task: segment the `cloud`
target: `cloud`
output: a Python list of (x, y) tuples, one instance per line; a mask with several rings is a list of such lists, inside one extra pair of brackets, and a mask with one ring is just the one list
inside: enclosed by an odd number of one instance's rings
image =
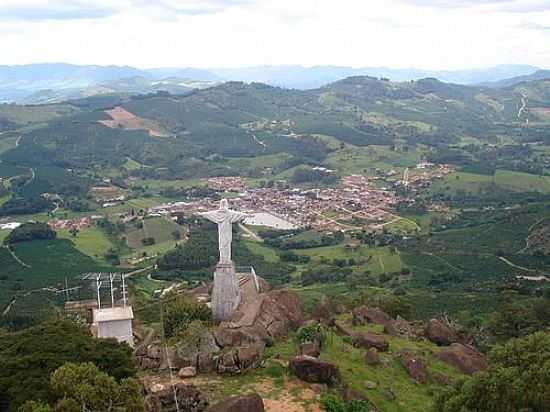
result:
[(117, 13), (118, 9), (101, 2), (84, 2), (77, 0), (51, 1), (46, 4), (34, 1), (22, 0), (16, 2), (8, 0), (0, 7), (0, 22), (13, 21), (32, 21), (59, 20), (103, 19), (109, 17)]
[(526, 22), (517, 26), (517, 28), (522, 29), (540, 31), (550, 31), (550, 25), (546, 25), (533, 22)]
[(397, 0), (402, 3), (414, 6), (422, 6), (440, 9), (473, 8), (505, 12), (518, 13), (525, 13), (542, 12), (550, 10), (550, 0), (489, 0), (485, 1), (475, 0)]
[(132, 7), (148, 9), (155, 9), (173, 16), (184, 15), (193, 16), (220, 13), (232, 7), (253, 4), (252, 0), (158, 0), (153, 2), (149, 0), (131, 0)]

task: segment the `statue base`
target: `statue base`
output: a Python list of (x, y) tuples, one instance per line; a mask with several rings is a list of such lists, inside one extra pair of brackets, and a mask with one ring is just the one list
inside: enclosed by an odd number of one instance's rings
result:
[(236, 274), (235, 267), (233, 263), (228, 264), (218, 263), (215, 269), (211, 303), (213, 315), (215, 321), (223, 321), (229, 319), (240, 303), (240, 296), (239, 281)]

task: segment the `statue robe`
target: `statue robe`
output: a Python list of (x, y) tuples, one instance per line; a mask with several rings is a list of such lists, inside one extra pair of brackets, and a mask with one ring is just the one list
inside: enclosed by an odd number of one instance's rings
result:
[(220, 257), (219, 262), (221, 264), (232, 264), (231, 255), (232, 231), (232, 224), (238, 222), (242, 221), (248, 216), (247, 214), (231, 210), (227, 207), (227, 201), (223, 202), (223, 199), (218, 210), (202, 213), (201, 215), (218, 225), (219, 249), (219, 253)]

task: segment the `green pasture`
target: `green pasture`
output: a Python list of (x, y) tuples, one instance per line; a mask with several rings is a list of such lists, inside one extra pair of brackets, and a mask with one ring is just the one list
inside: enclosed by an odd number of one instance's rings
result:
[(160, 217), (158, 218), (147, 218), (142, 221), (143, 225), (141, 229), (134, 228), (129, 230), (126, 234), (127, 243), (129, 248), (136, 249), (144, 246), (142, 242), (143, 239), (151, 237), (155, 240), (155, 243), (162, 243), (170, 241), (173, 243), (177, 240), (173, 237), (173, 232), (177, 231), (182, 237), (186, 231), (180, 226), (171, 220)]
[(425, 152), (422, 148), (406, 153), (398, 152), (390, 150), (388, 146), (382, 146), (370, 145), (366, 147), (346, 147), (345, 149), (336, 151), (330, 154), (325, 163), (331, 168), (336, 170), (342, 174), (367, 174), (372, 175), (376, 168), (386, 172), (393, 169), (399, 172), (408, 167), (413, 167), (420, 162)]
[(539, 192), (543, 194), (550, 194), (550, 176), (539, 176), (526, 173), (504, 170), (497, 170), (494, 175), (483, 175), (471, 173), (457, 172), (446, 176), (441, 180), (435, 181), (431, 188), (431, 193), (443, 193), (455, 195), (461, 191), (467, 193), (478, 194), (492, 185), (500, 186), (501, 188), (516, 192)]
[(66, 239), (73, 243), (74, 247), (82, 253), (93, 258), (98, 262), (105, 263), (103, 256), (109, 249), (113, 247), (113, 244), (103, 231), (97, 227), (89, 227), (91, 228), (84, 229), (78, 232), (76, 236), (74, 236), (67, 230), (59, 230), (57, 231), (59, 239)]
[(387, 247), (380, 247), (372, 248), (362, 245), (354, 251), (346, 249), (343, 243), (338, 245), (330, 246), (306, 249), (294, 250), (297, 254), (310, 256), (313, 262), (320, 262), (322, 257), (330, 260), (335, 259), (348, 259), (352, 258), (359, 262), (358, 265), (361, 269), (368, 270), (373, 274), (377, 274), (395, 272), (399, 272), (404, 266), (401, 260), (399, 253), (393, 252), (391, 248)]
[[(439, 349), (436, 345), (425, 340), (415, 341), (384, 335), (389, 343), (389, 351), (379, 353), (381, 363), (377, 366), (366, 366), (364, 361), (367, 350), (353, 347), (341, 337), (330, 332), (326, 340), (326, 344), (321, 353), (321, 359), (334, 363), (339, 367), (344, 382), (354, 391), (362, 394), (372, 402), (378, 410), (386, 412), (422, 412), (429, 411), (432, 405), (434, 393), (442, 389), (430, 378), (435, 374), (443, 374), (452, 379), (460, 377), (461, 373), (454, 368), (438, 360), (435, 355)], [(427, 363), (428, 382), (422, 385), (416, 384), (403, 367), (398, 358), (399, 352), (403, 349), (408, 349), (425, 359)], [(348, 329), (354, 331), (372, 332), (380, 334), (384, 331), (381, 325), (352, 326), (350, 316), (345, 314), (339, 321)], [(365, 388), (365, 380), (377, 383), (377, 388), (370, 390)], [(388, 397), (388, 392), (393, 392), (395, 399)]]

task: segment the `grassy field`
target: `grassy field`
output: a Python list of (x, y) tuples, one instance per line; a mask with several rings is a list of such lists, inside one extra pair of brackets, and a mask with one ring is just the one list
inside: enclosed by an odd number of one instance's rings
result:
[(109, 249), (113, 247), (113, 243), (109, 239), (102, 230), (96, 227), (92, 227), (78, 232), (77, 236), (73, 237), (68, 230), (61, 230), (57, 231), (59, 238), (69, 240), (74, 246), (78, 250), (82, 253), (91, 257), (95, 260), (101, 263), (105, 263), (103, 256)]
[(390, 247), (384, 247), (370, 248), (366, 246), (360, 246), (357, 250), (351, 251), (346, 249), (343, 243), (338, 245), (307, 249), (295, 250), (296, 254), (310, 256), (314, 262), (320, 262), (321, 257), (329, 259), (335, 259), (344, 258), (348, 259), (352, 258), (362, 263), (361, 270), (369, 270), (373, 274), (378, 274), (390, 272), (397, 272), (401, 270), (403, 266), (399, 253), (392, 253)]
[[(427, 341), (410, 341), (405, 339), (384, 335), (389, 342), (390, 348), (389, 353), (380, 353), (381, 365), (373, 367), (366, 367), (364, 363), (365, 350), (353, 347), (343, 341), (341, 337), (331, 334), (327, 339), (327, 344), (321, 355), (321, 359), (335, 363), (339, 366), (343, 379), (353, 390), (366, 396), (381, 412), (422, 412), (430, 410), (433, 400), (432, 395), (440, 389), (431, 381), (423, 385), (416, 384), (401, 365), (397, 357), (400, 349), (408, 349), (422, 354), (428, 364), (428, 377), (434, 373), (441, 373), (452, 378), (460, 376), (460, 372), (435, 358), (434, 354), (439, 349), (436, 345)], [(368, 331), (378, 333), (383, 333), (383, 327), (379, 325), (369, 325), (356, 327), (352, 327), (349, 315), (340, 320), (350, 329), (356, 331)], [(367, 380), (377, 383), (378, 388), (374, 390), (366, 389), (364, 384)], [(386, 395), (390, 391), (394, 393), (396, 399), (391, 399)]]
[(495, 175), (484, 175), (460, 172), (454, 173), (446, 176), (441, 180), (434, 182), (431, 189), (432, 193), (443, 193), (456, 195), (459, 191), (463, 191), (467, 193), (477, 194), (491, 185), (496, 185), (508, 190), (516, 192), (539, 192), (545, 194), (550, 194), (550, 176), (540, 176), (519, 172), (503, 170), (497, 170)]
[(337, 170), (342, 174), (374, 174), (374, 169), (378, 168), (383, 171), (388, 171), (392, 169), (400, 171), (407, 167), (412, 167), (419, 163), (424, 153), (423, 149), (418, 149), (409, 153), (404, 153), (391, 151), (388, 146), (378, 146), (372, 145), (367, 147), (349, 147), (343, 150), (339, 150), (329, 155), (326, 164), (330, 167)]
[(151, 237), (155, 240), (155, 245), (169, 241), (173, 243), (177, 240), (174, 237), (173, 232), (178, 232), (182, 237), (186, 231), (183, 228), (172, 221), (164, 218), (151, 218), (143, 220), (143, 228), (139, 229), (130, 230), (126, 235), (128, 247), (135, 249), (140, 248), (144, 246), (142, 242), (143, 239)]
[(273, 248), (266, 246), (261, 243), (253, 241), (244, 241), (244, 243), (252, 253), (263, 256), (268, 262), (278, 262), (280, 261), (279, 257), (277, 253)]

